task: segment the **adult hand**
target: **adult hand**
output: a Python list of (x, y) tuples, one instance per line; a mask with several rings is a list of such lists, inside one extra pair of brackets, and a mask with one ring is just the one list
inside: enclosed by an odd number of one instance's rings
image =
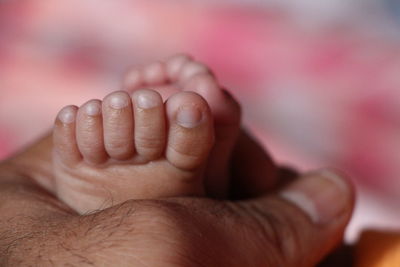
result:
[(87, 265), (112, 266), (313, 266), (333, 248), (339, 243), (352, 211), (354, 198), (351, 186), (336, 172), (326, 171), (311, 173), (299, 178), (281, 190), (263, 194), (258, 197), (239, 201), (220, 201), (203, 198), (179, 198), (141, 201), (135, 200), (99, 212), (84, 216), (78, 215), (33, 183), (27, 172), (21, 172), (21, 165), (11, 162), (3, 164), (0, 179), (0, 265), (19, 266), (30, 265), (47, 266), (69, 264), (83, 266)]

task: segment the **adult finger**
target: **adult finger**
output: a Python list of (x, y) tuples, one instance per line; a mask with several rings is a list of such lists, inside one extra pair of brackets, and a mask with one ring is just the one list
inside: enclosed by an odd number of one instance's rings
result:
[[(239, 202), (239, 206), (247, 213), (248, 217), (257, 222), (258, 227), (253, 236), (248, 236), (259, 242), (269, 251), (268, 258), (263, 259), (271, 266), (314, 266), (336, 246), (342, 239), (345, 228), (351, 216), (354, 204), (354, 192), (350, 183), (337, 171), (325, 170), (318, 172), (311, 173), (297, 179), (279, 192), (271, 196), (266, 196), (253, 200)], [(259, 257), (266, 257), (265, 253), (260, 253)]]
[(240, 199), (252, 197), (253, 198), (264, 194), (275, 187), (278, 181), (278, 169), (272, 158), (257, 141), (244, 130), (242, 130), (235, 148), (232, 159), (232, 168), (231, 172), (233, 176), (231, 183), (231, 195), (233, 199)]

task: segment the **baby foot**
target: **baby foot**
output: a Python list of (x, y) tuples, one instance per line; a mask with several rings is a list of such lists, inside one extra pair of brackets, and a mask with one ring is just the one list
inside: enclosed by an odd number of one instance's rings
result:
[(207, 102), (199, 95), (193, 92), (179, 92), (169, 97), (165, 105), (159, 92), (146, 89), (137, 90), (131, 95), (122, 91), (114, 92), (101, 100), (90, 100), (79, 108), (75, 106), (67, 106), (60, 111), (57, 117), (53, 134), (54, 145), (53, 162), (57, 197), (82, 214), (97, 209), (102, 209), (130, 199), (143, 199), (176, 196), (205, 196), (204, 179), (204, 171), (208, 157), (214, 143), (213, 119)]
[(163, 62), (156, 62), (140, 68), (136, 68), (130, 71), (126, 76), (124, 84), (125, 88), (128, 92), (133, 92), (145, 86), (149, 86), (157, 91), (166, 99), (172, 94), (181, 91), (194, 92), (200, 95), (206, 100), (210, 107), (214, 120), (215, 135), (216, 139), (206, 167), (205, 185), (208, 196), (223, 198), (227, 197), (230, 177), (230, 159), (240, 131), (241, 110), (239, 105), (230, 94), (219, 85), (215, 77), (207, 66), (201, 63), (195, 61), (186, 55), (176, 55)]

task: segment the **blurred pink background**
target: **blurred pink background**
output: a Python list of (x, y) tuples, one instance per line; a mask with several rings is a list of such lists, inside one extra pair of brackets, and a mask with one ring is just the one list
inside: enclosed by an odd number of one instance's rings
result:
[(400, 215), (395, 213), (400, 201), (400, 35), (397, 31), (397, 14), (393, 12), (392, 1), (331, 0), (322, 5), (319, 1), (300, 0), (293, 6), (290, 1), (140, 1), (125, 0), (119, 1), (56, 1), (22, 0), (24, 1), (0, 1), (0, 158), (4, 158), (31, 142), (50, 129), (56, 113), (65, 104), (81, 104), (89, 98), (102, 98), (107, 92), (120, 89), (119, 80), (128, 66), (166, 57), (175, 52), (187, 52), (212, 66), (221, 80), (243, 104), (245, 115), (244, 124), (248, 126), (279, 162), (305, 170), (316, 167), (332, 166), (344, 169), (352, 176), (360, 191), (357, 210), (349, 232), (349, 239), (354, 239), (359, 229), (366, 227), (383, 227), (400, 228)]

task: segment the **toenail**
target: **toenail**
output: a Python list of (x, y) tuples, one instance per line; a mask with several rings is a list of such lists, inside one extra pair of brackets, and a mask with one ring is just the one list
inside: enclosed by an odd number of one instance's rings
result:
[(112, 108), (117, 109), (121, 109), (127, 107), (129, 103), (128, 98), (127, 96), (120, 94), (114, 94), (116, 95), (112, 95), (109, 100), (109, 104)]
[(101, 107), (99, 103), (95, 102), (90, 102), (85, 105), (85, 113), (90, 116), (95, 116), (100, 114), (101, 112)]
[(68, 106), (64, 108), (59, 112), (59, 113), (58, 117), (61, 122), (67, 124), (71, 123), (75, 121), (75, 111), (72, 106)]
[(159, 105), (159, 99), (158, 97), (155, 93), (151, 92), (141, 92), (137, 97), (136, 101), (139, 108), (144, 109), (148, 109), (153, 108)]
[(178, 111), (176, 118), (178, 124), (183, 127), (188, 128), (193, 128), (197, 126), (200, 122), (202, 118), (202, 112), (197, 108), (193, 106), (182, 106)]

